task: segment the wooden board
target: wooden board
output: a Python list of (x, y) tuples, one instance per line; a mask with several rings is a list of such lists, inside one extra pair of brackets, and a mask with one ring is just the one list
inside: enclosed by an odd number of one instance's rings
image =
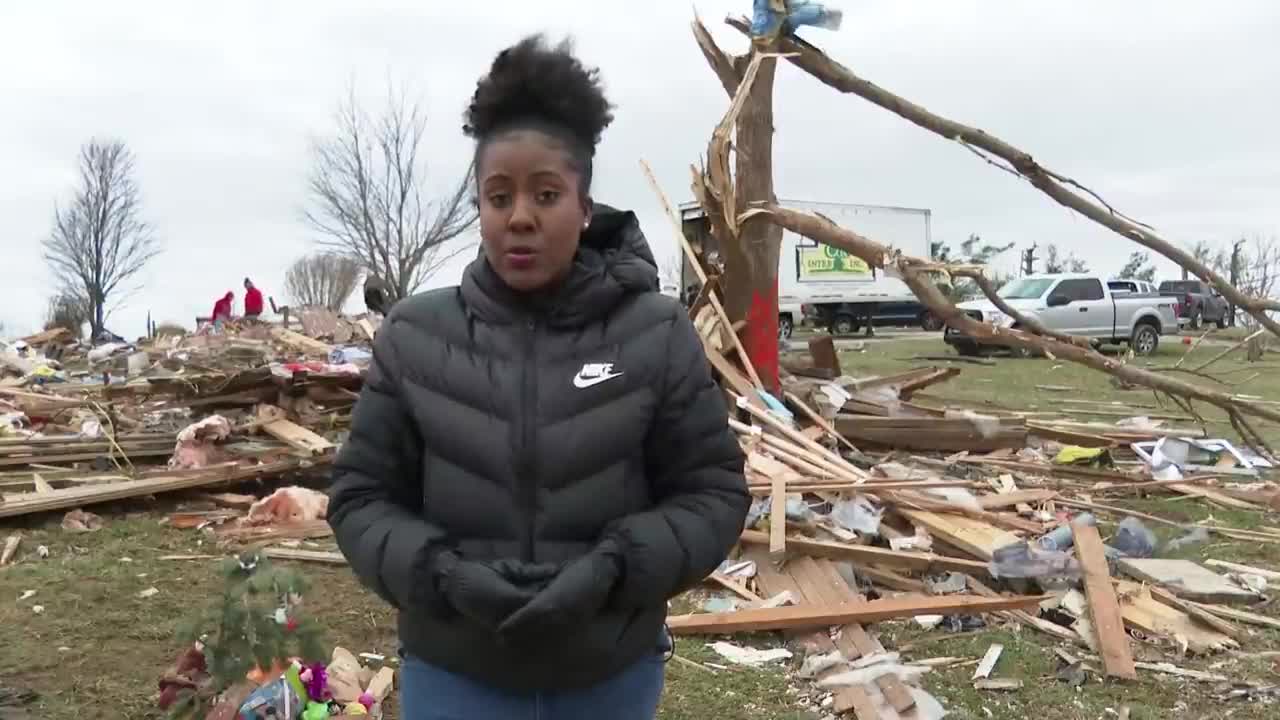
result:
[[(28, 498), (0, 503), (0, 518), (12, 517), (74, 508), (94, 504), (247, 480), (281, 474), (299, 468), (300, 464), (295, 459), (281, 462), (244, 467), (231, 466), (209, 469), (192, 474), (188, 473), (151, 478), (60, 489), (47, 493), (33, 494)], [(310, 459), (310, 466), (314, 468), (324, 464), (323, 459)]]
[(1206, 566), (1217, 567), (1233, 572), (1238, 573), (1257, 575), (1271, 581), (1275, 581), (1280, 582), (1280, 572), (1251, 566), (1211, 559), (1205, 562)]
[(277, 327), (272, 329), (272, 337), (279, 341), (296, 349), (312, 355), (319, 355), (327, 358), (333, 349), (332, 345), (314, 339), (303, 334)]
[(1238, 647), (1238, 643), (1228, 636), (1195, 622), (1190, 616), (1153, 598), (1148, 587), (1139, 583), (1117, 580), (1116, 585), (1123, 619), (1126, 623), (1146, 633), (1184, 641), (1191, 652), (1198, 654), (1205, 654)]
[(668, 618), (668, 624), (673, 633), (681, 635), (698, 634), (717, 634), (822, 627), (855, 623), (866, 623), (914, 616), (958, 613), (975, 614), (1035, 607), (1046, 598), (1039, 596), (1027, 596), (991, 599), (974, 596), (957, 595), (941, 597), (907, 597), (872, 600), (863, 604), (831, 606), (804, 606), (673, 616)]
[(262, 549), (261, 553), (270, 559), (312, 562), (337, 565), (347, 565), (347, 560), (340, 552), (313, 551), (276, 547)]
[(1117, 568), (1134, 579), (1150, 583), (1166, 589), (1178, 597), (1203, 603), (1227, 604), (1257, 602), (1259, 595), (1235, 585), (1226, 578), (1192, 561), (1179, 559), (1139, 558), (1121, 558), (1117, 563)]
[(786, 552), (786, 499), (785, 478), (782, 474), (773, 475), (769, 522), (769, 546), (770, 554), (776, 556)]
[(1099, 642), (1104, 668), (1108, 676), (1131, 680), (1137, 677), (1128, 637), (1125, 631), (1118, 601), (1110, 576), (1101, 538), (1095, 526), (1078, 523), (1073, 525), (1077, 556), (1081, 564), (1091, 620)]
[(925, 527), (934, 535), (975, 557), (990, 561), (993, 557), (995, 550), (1022, 541), (1019, 536), (1007, 530), (995, 527), (982, 521), (951, 514), (939, 514), (927, 511), (898, 508), (896, 512), (915, 524)]
[[(873, 547), (814, 540), (791, 535), (787, 540), (789, 550), (816, 557), (857, 562), (890, 567), (905, 568), (925, 572), (950, 571), (989, 577), (988, 563), (954, 558), (937, 555), (891, 550)], [(742, 543), (767, 546), (769, 541), (767, 533), (747, 530), (740, 535)]]
[(992, 510), (1013, 507), (1025, 503), (1040, 503), (1057, 497), (1058, 493), (1052, 490), (1042, 489), (1029, 489), (1027, 490), (1016, 490), (1011, 492), (985, 495), (977, 498), (978, 504), (985, 510)]
[(1216, 616), (1252, 625), (1280, 630), (1280, 619), (1270, 617), (1221, 605), (1201, 604), (1191, 603), (1197, 607)]
[(321, 455), (333, 450), (337, 447), (325, 438), (310, 430), (285, 419), (278, 419), (265, 423), (262, 427), (264, 432), (298, 450), (314, 455)]
[(1023, 418), (1003, 418), (989, 417), (980, 422), (964, 418), (912, 417), (877, 417), (839, 413), (832, 424), (841, 434), (855, 443), (902, 449), (929, 451), (989, 451), (1006, 448), (1023, 448), (1026, 444), (1027, 429)]

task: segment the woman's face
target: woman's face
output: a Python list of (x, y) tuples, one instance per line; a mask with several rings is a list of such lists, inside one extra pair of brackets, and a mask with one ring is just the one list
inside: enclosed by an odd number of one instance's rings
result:
[(477, 165), (479, 216), (483, 248), (490, 265), (510, 288), (523, 292), (542, 290), (564, 279), (571, 268), (581, 233), (589, 221), (589, 203), (580, 191), (580, 174), (573, 166), (567, 150), (556, 140), (536, 130), (511, 132), (489, 142), (482, 151)]

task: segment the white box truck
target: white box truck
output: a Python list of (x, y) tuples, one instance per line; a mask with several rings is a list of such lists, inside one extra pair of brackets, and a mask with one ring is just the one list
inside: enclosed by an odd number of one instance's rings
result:
[[(860, 259), (784, 230), (779, 261), (779, 331), (785, 338), (804, 319), (839, 336), (879, 325), (921, 326), (928, 330), (940, 330), (942, 323), (924, 308), (904, 282), (873, 269)], [(780, 206), (824, 215), (837, 224), (916, 257), (929, 258), (931, 251), (931, 211), (926, 209), (790, 200), (779, 200)], [(700, 206), (693, 202), (680, 206), (685, 237), (708, 253), (715, 253), (715, 241), (710, 234)], [(696, 289), (696, 277), (686, 261), (682, 266), (681, 284), (687, 293)]]

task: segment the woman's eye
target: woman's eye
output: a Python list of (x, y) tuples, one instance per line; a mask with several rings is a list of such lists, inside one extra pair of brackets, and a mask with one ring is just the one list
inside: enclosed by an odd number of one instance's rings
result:
[(560, 194), (558, 191), (552, 190), (543, 190), (538, 193), (537, 198), (540, 204), (550, 204), (555, 202), (559, 198)]
[(495, 193), (489, 195), (487, 199), (490, 205), (495, 207), (502, 208), (510, 204), (510, 196), (505, 193)]

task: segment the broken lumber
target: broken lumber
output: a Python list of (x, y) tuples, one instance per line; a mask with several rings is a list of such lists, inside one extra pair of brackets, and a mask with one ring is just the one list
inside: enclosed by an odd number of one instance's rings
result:
[(308, 354), (317, 355), (327, 358), (333, 349), (332, 345), (314, 339), (306, 335), (279, 327), (274, 327), (271, 332), (273, 338), (296, 349)]
[(325, 438), (310, 430), (285, 419), (278, 419), (266, 423), (261, 427), (264, 432), (298, 450), (313, 455), (320, 455), (334, 450), (336, 446)]
[(668, 618), (668, 626), (675, 635), (714, 634), (821, 627), (856, 623), (861, 624), (917, 615), (961, 613), (974, 614), (1035, 607), (1046, 598), (1039, 596), (1028, 596), (992, 599), (973, 596), (959, 595), (936, 597), (904, 597), (874, 600), (861, 604), (802, 606), (674, 616)]
[[(916, 553), (809, 539), (793, 535), (787, 537), (788, 550), (812, 556), (881, 566), (903, 568), (926, 572), (949, 571), (989, 576), (988, 563), (923, 553)], [(768, 546), (769, 536), (760, 531), (746, 530), (740, 536), (742, 543)]]
[(1245, 565), (1222, 561), (1214, 559), (1205, 560), (1205, 565), (1221, 568), (1232, 572), (1246, 574), (1256, 575), (1270, 581), (1280, 581), (1280, 572)]
[(280, 547), (270, 547), (262, 550), (261, 554), (270, 559), (312, 562), (337, 565), (347, 565), (347, 560), (340, 552), (311, 551)]
[(10, 499), (0, 505), (0, 518), (13, 517), (83, 506), (188, 489), (243, 481), (264, 476), (278, 475), (291, 471), (317, 467), (328, 462), (325, 458), (306, 462), (292, 460), (249, 466), (223, 466), (167, 476), (60, 489), (45, 493), (34, 494), (20, 499)]
[(1227, 579), (1189, 560), (1150, 558), (1122, 558), (1116, 561), (1118, 569), (1133, 578), (1168, 590), (1177, 597), (1198, 602), (1219, 604), (1256, 602), (1260, 598), (1257, 594), (1238, 586)]
[(0, 552), (0, 567), (8, 565), (15, 555), (20, 544), (22, 537), (19, 533), (15, 533), (6, 538), (3, 548)]
[(1115, 590), (1112, 584), (1101, 538), (1096, 527), (1082, 523), (1074, 523), (1073, 528), (1077, 556), (1081, 564), (1091, 620), (1099, 642), (1104, 668), (1108, 676), (1131, 680), (1135, 680), (1137, 676), (1128, 637), (1125, 631)]
[(1020, 449), (1026, 446), (1027, 429), (1025, 419), (1008, 417), (879, 417), (839, 413), (834, 420), (834, 426), (842, 435), (856, 443), (911, 450), (967, 451), (982, 452), (1007, 448)]

